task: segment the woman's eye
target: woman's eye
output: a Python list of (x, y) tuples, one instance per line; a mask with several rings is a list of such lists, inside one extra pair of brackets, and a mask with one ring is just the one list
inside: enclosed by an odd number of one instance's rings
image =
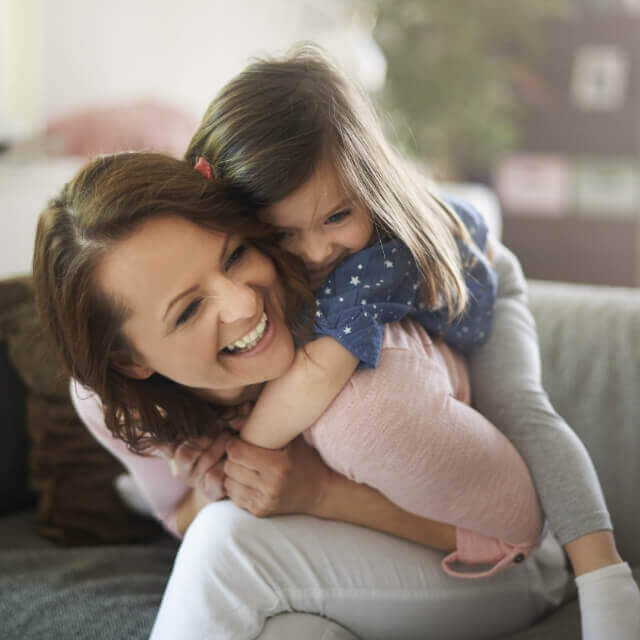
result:
[(199, 307), (203, 300), (202, 297), (194, 300), (185, 308), (176, 321), (176, 326), (179, 326), (187, 322), (197, 311)]
[(284, 242), (292, 237), (293, 233), (289, 231), (282, 230), (278, 230), (275, 232), (276, 242), (279, 243)]
[(227, 260), (224, 265), (225, 271), (229, 270), (233, 264), (243, 256), (247, 249), (246, 245), (241, 244), (236, 247)]
[(345, 210), (334, 213), (327, 218), (325, 223), (332, 224), (340, 222), (351, 214), (351, 210)]

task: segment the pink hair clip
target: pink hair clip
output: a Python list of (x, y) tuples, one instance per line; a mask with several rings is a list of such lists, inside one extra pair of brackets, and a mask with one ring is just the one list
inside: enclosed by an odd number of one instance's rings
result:
[(206, 178), (211, 180), (213, 177), (213, 172), (211, 166), (203, 156), (200, 156), (193, 168)]

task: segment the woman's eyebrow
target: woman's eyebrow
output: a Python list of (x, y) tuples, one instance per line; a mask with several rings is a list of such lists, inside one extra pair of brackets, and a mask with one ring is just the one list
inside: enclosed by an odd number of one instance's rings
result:
[[(176, 302), (198, 289), (199, 284), (194, 284), (181, 292), (170, 301), (168, 305), (162, 318), (163, 323), (164, 322), (169, 312)], [(226, 253), (230, 238), (230, 234), (226, 234), (220, 257), (223, 257)]]
[(197, 290), (199, 285), (193, 285), (182, 292), (172, 299), (168, 305), (162, 319), (164, 322), (173, 305), (181, 299), (196, 290)]

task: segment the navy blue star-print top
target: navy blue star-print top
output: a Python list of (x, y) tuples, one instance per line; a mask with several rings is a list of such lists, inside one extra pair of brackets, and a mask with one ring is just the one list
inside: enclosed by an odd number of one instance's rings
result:
[(457, 239), (469, 295), (464, 314), (448, 323), (448, 308), (428, 309), (421, 300), (419, 272), (411, 254), (405, 244), (396, 239), (380, 242), (352, 255), (336, 268), (316, 293), (316, 305), (314, 331), (317, 337), (330, 335), (359, 359), (361, 367), (375, 368), (380, 354), (385, 323), (397, 321), (408, 315), (414, 318), (433, 336), (441, 337), (453, 349), (465, 354), (484, 342), (490, 333), (497, 292), (497, 277), (485, 254), (488, 229), (480, 213), (468, 204), (448, 197), (447, 202), (456, 212), (466, 226), (476, 246), (470, 246)]

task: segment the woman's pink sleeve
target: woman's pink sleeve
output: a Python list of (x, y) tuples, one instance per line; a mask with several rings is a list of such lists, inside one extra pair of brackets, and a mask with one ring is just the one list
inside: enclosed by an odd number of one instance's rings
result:
[[(329, 466), (357, 482), (372, 486), (401, 508), (427, 518), (457, 526), (457, 548), (445, 561), (445, 570), (452, 572), (453, 562), (494, 565), (487, 571), (461, 574), (472, 577), (491, 574), (523, 558), (539, 544), (543, 521), (540, 506), (527, 467), (509, 441), (481, 415), (456, 397), (451, 377), (466, 375), (466, 370), (451, 371), (444, 364), (447, 360), (424, 334), (420, 340), (404, 340), (399, 347), (383, 348), (377, 370), (359, 370), (328, 410), (305, 435)], [(398, 330), (399, 325), (388, 325), (387, 332)]]
[(151, 507), (156, 518), (161, 521), (167, 530), (177, 537), (180, 537), (176, 527), (176, 508), (188, 489), (184, 483), (179, 481), (171, 475), (167, 461), (159, 455), (140, 456), (130, 451), (124, 442), (114, 437), (106, 426), (101, 402), (97, 394), (72, 380), (70, 387), (70, 395), (77, 413), (87, 428), (101, 445), (103, 446), (125, 466), (133, 478), (137, 486)]

